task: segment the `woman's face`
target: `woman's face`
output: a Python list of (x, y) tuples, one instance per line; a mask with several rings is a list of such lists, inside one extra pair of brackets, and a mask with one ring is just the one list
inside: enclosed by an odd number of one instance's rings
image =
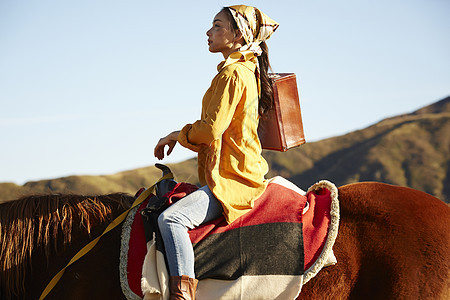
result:
[(212, 27), (206, 32), (208, 39), (209, 51), (214, 53), (221, 52), (225, 58), (230, 54), (236, 50), (236, 38), (235, 31), (233, 30), (227, 15), (223, 11), (218, 13), (215, 17), (213, 21)]

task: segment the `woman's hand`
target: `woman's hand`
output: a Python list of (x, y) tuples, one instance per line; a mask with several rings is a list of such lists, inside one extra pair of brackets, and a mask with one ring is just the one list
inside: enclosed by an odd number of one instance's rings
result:
[(164, 159), (164, 149), (166, 145), (170, 146), (167, 152), (167, 156), (170, 155), (177, 142), (178, 136), (180, 131), (174, 131), (166, 136), (166, 137), (161, 138), (155, 147), (154, 152), (154, 156), (160, 160)]

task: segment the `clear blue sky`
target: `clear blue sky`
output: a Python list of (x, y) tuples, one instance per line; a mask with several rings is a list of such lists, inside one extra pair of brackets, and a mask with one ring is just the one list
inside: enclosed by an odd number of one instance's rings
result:
[[(216, 66), (222, 59), (221, 55), (208, 53), (206, 33), (214, 16), (222, 7), (240, 3), (224, 1), (111, 1), (1, 0), (0, 9), (0, 182), (13, 182), (21, 184), (28, 181), (80, 174), (108, 174), (154, 164), (153, 148), (160, 137), (198, 118), (202, 97), (216, 71)], [(446, 0), (320, 0), (310, 1), (297, 0), (293, 1), (245, 1), (241, 3), (256, 6), (281, 24), (268, 43), (274, 72), (292, 72), (297, 73), (306, 138), (310, 142), (364, 128), (387, 117), (412, 111), (450, 95), (450, 1)], [(177, 145), (172, 156), (163, 162), (177, 162), (195, 155)]]

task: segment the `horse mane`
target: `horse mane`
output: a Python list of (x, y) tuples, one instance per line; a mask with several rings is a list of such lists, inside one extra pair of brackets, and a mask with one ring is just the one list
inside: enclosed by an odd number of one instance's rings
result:
[(64, 246), (72, 242), (72, 230), (77, 229), (85, 230), (89, 235), (94, 226), (107, 221), (112, 221), (114, 213), (118, 210), (123, 211), (131, 206), (133, 198), (127, 194), (118, 193), (99, 196), (63, 195), (59, 194), (51, 195), (35, 195), (27, 196), (0, 205), (0, 271), (2, 275), (0, 279), (0, 289), (8, 299), (13, 295), (18, 296), (24, 291), (25, 277), (25, 272), (30, 263), (32, 252), (40, 248), (44, 252), (48, 263), (50, 252), (53, 248), (57, 250), (57, 242), (62, 240)]

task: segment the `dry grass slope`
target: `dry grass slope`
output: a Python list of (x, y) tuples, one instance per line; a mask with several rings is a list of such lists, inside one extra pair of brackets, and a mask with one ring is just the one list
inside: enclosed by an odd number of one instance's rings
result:
[[(142, 187), (147, 187), (153, 184), (162, 174), (160, 170), (152, 166), (118, 173), (112, 175), (90, 176), (72, 176), (54, 179), (29, 182), (21, 186), (11, 183), (0, 183), (0, 201), (7, 201), (19, 198), (24, 195), (31, 194), (67, 193), (80, 194), (105, 194), (119, 192), (134, 194)], [(196, 168), (196, 159), (191, 159), (180, 163), (168, 165), (173, 172), (176, 180), (197, 183)]]
[[(446, 202), (450, 202), (450, 97), (413, 113), (387, 119), (367, 128), (336, 137), (305, 145), (296, 150), (291, 150), (286, 153), (266, 153), (271, 166), (271, 175), (281, 174), (285, 173), (294, 182), (302, 188), (306, 188), (320, 179), (328, 179), (340, 185), (358, 181), (376, 181), (411, 187), (431, 194)], [(296, 161), (295, 167), (288, 162)]]
[[(339, 186), (356, 181), (376, 181), (411, 187), (431, 194), (448, 203), (450, 202), (450, 96), (440, 101), (409, 114), (402, 115), (386, 119), (367, 128), (313, 143), (309, 143), (285, 153), (264, 150), (264, 155), (270, 166), (268, 177), (280, 175), (289, 179), (304, 189), (322, 179), (327, 179)], [(22, 186), (11, 183), (0, 183), (0, 201), (16, 199), (23, 195), (33, 193), (56, 193), (101, 194), (116, 192), (124, 192), (133, 194), (141, 187), (146, 187), (154, 183), (162, 174), (159, 170), (152, 166), (109, 175), (97, 176), (73, 176), (49, 180), (29, 182)], [(196, 158), (170, 165), (178, 181), (185, 181), (197, 184)]]

